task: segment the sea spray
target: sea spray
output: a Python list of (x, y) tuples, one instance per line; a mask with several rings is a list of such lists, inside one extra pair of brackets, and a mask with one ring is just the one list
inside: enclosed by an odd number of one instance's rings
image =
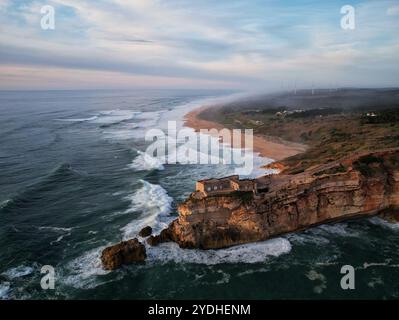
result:
[(151, 261), (159, 263), (166, 263), (170, 262), (181, 263), (188, 263), (212, 265), (227, 263), (233, 264), (236, 263), (247, 263), (249, 264), (265, 262), (272, 257), (277, 257), (283, 254), (289, 253), (291, 250), (291, 244), (286, 238), (275, 238), (266, 241), (234, 246), (226, 249), (210, 250), (188, 249), (182, 249), (175, 243), (164, 243), (156, 247), (149, 247), (147, 251), (148, 256), (147, 261)]
[(129, 239), (136, 236), (141, 229), (146, 226), (151, 226), (156, 233), (167, 227), (168, 223), (173, 219), (169, 214), (171, 211), (173, 199), (168, 195), (166, 190), (159, 185), (152, 184), (144, 180), (140, 180), (142, 187), (133, 194), (125, 199), (131, 200), (131, 205), (127, 211), (128, 212), (141, 212), (141, 215), (130, 223), (121, 229), (124, 234), (124, 239)]
[(90, 250), (70, 262), (66, 266), (66, 271), (68, 275), (61, 278), (63, 284), (77, 288), (93, 288), (99, 285), (97, 277), (108, 274), (110, 272), (103, 269), (102, 266), (100, 257), (102, 252), (107, 246), (102, 246), (97, 248)]
[(4, 300), (8, 299), (8, 297), (10, 290), (10, 283), (8, 282), (3, 282), (1, 283), (0, 284), (0, 300)]
[(138, 151), (138, 155), (134, 160), (128, 167), (137, 171), (158, 170), (164, 170), (164, 166), (160, 160), (147, 154), (146, 152)]

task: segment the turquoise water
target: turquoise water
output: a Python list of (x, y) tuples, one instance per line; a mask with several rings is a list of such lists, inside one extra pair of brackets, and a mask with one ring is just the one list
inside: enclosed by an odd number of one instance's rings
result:
[[(147, 130), (153, 128), (166, 128), (167, 120), (181, 120), (184, 113), (210, 99), (226, 96), (226, 92), (148, 90), (144, 91), (103, 91), (0, 92), (0, 299), (188, 299), (227, 299), (242, 298), (247, 299), (399, 298), (399, 227), (374, 218), (324, 226), (262, 242), (215, 251), (183, 250), (171, 243), (148, 249), (147, 264), (127, 267), (112, 273), (102, 270), (98, 255), (105, 246), (135, 236), (142, 226), (150, 224), (159, 232), (176, 214), (176, 205), (194, 189), (195, 180), (211, 176), (222, 176), (231, 173), (231, 166), (180, 165), (162, 165), (154, 159), (145, 161), (142, 153), (148, 143), (143, 140)], [(355, 268), (356, 289), (344, 291), (340, 288), (341, 266), (350, 264)], [(55, 290), (42, 290), (40, 286), (40, 270), (43, 265), (52, 265), (56, 272)], [(258, 164), (268, 159), (256, 159)]]

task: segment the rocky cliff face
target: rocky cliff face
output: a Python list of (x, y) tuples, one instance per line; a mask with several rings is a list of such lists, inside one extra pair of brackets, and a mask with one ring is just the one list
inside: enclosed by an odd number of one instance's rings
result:
[(266, 192), (260, 193), (251, 193), (235, 192), (229, 195), (204, 197), (195, 192), (178, 208), (179, 216), (163, 233), (159, 242), (171, 240), (177, 242), (181, 247), (190, 248), (215, 249), (245, 243), (264, 240), (277, 235), (307, 228), (318, 224), (381, 213), (391, 217), (398, 217), (399, 199), (399, 150), (386, 150), (386, 151), (364, 154), (337, 162), (317, 167), (295, 175), (273, 175)]

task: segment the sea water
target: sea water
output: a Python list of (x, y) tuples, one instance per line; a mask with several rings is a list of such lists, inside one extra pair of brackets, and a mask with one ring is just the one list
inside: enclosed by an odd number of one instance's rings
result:
[[(147, 247), (147, 262), (142, 265), (132, 265), (110, 273), (102, 269), (100, 259), (101, 250), (111, 244), (137, 236), (141, 228), (150, 225), (158, 233), (177, 216), (176, 206), (194, 190), (196, 180), (211, 177), (220, 177), (234, 173), (234, 167), (225, 165), (165, 164), (145, 153), (147, 143), (143, 137), (150, 128), (166, 129), (168, 120), (178, 121), (183, 127), (183, 115), (201, 105), (229, 97), (230, 92), (196, 91), (141, 90), (137, 91), (68, 91), (0, 92), (0, 299), (223, 299), (234, 298), (255, 299), (386, 298), (399, 298), (399, 227), (376, 218), (358, 220), (332, 225), (327, 225), (261, 242), (217, 250), (206, 251), (181, 249), (174, 243), (166, 243), (156, 247)], [(343, 290), (340, 285), (342, 265), (352, 265), (356, 271), (355, 290)], [(42, 265), (53, 265), (56, 275), (54, 290), (43, 290), (40, 286)], [(259, 167), (271, 161), (254, 155), (255, 169), (254, 176), (268, 173)]]

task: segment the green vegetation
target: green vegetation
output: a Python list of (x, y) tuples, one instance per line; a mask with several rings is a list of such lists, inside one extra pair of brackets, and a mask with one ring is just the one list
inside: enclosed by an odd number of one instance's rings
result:
[(371, 111), (362, 115), (361, 119), (361, 123), (370, 124), (385, 124), (389, 123), (394, 125), (394, 123), (399, 122), (399, 110), (395, 109), (385, 109), (387, 110), (375, 111)]
[(358, 159), (358, 161), (359, 163), (369, 165), (373, 163), (382, 163), (384, 162), (383, 158), (377, 157), (373, 155), (367, 155)]
[(378, 172), (378, 167), (379, 169), (380, 165), (384, 163), (384, 159), (382, 158), (371, 155), (367, 155), (360, 158), (355, 162), (354, 163), (354, 167), (361, 172), (361, 174), (367, 177), (373, 176), (374, 174)]
[[(282, 163), (288, 167), (285, 173), (298, 173), (318, 164), (331, 162), (360, 152), (377, 150), (387, 148), (399, 147), (399, 90), (395, 89), (367, 90), (348, 89), (335, 92), (324, 91), (317, 95), (312, 95), (308, 92), (301, 92), (296, 95), (290, 94), (271, 95), (245, 100), (238, 101), (203, 112), (199, 117), (209, 120), (219, 122), (230, 128), (252, 128), (255, 134), (267, 136), (278, 141), (284, 140), (306, 144), (310, 147), (306, 152), (283, 160)], [(361, 167), (365, 173), (369, 173), (367, 162), (362, 162)]]

